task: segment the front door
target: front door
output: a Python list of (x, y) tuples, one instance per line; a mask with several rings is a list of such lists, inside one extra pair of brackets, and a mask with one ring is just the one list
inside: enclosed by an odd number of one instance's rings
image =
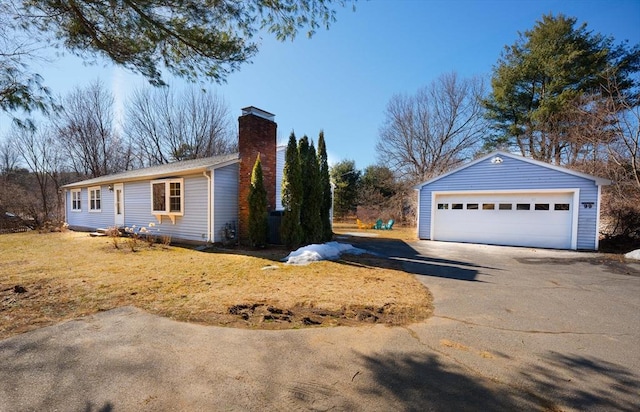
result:
[(116, 184), (113, 186), (114, 192), (114, 211), (115, 215), (114, 222), (116, 226), (124, 226), (124, 191), (123, 184)]

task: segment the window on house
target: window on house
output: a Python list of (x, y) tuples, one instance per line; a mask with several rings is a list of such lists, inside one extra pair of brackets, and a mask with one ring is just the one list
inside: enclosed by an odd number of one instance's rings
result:
[(79, 189), (74, 189), (70, 191), (71, 195), (71, 210), (74, 211), (81, 211), (81, 190)]
[(167, 180), (159, 180), (151, 182), (152, 200), (152, 214), (181, 215), (183, 214), (184, 195), (183, 186), (183, 179), (169, 179)]
[(173, 213), (182, 211), (181, 182), (169, 182), (169, 211)]
[(478, 207), (478, 203), (469, 203), (466, 205), (466, 209), (471, 210), (478, 210), (479, 206)]
[(482, 208), (484, 210), (494, 210), (495, 208), (495, 204), (493, 203), (483, 203)]
[(437, 206), (438, 209), (443, 210), (447, 210), (449, 205), (446, 203), (439, 203)]
[(500, 203), (499, 206), (499, 210), (512, 210), (512, 204), (508, 203)]
[(570, 210), (570, 205), (566, 203), (556, 203), (554, 206), (554, 210), (557, 211), (566, 211)]
[(453, 209), (457, 209), (458, 210), (463, 209), (463, 204), (459, 203), (453, 203), (451, 208)]
[(520, 203), (516, 204), (516, 210), (530, 210), (530, 204), (527, 204)]
[(89, 211), (97, 212), (101, 211), (101, 189), (98, 185), (98, 187), (91, 187), (88, 189), (89, 193)]
[(535, 210), (537, 210), (548, 211), (550, 206), (549, 204), (542, 204), (536, 203), (535, 206)]

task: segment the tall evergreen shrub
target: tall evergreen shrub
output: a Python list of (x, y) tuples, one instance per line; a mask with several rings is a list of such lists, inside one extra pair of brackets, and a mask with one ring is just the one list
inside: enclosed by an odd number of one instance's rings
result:
[(322, 197), (318, 164), (315, 147), (312, 141), (309, 145), (304, 158), (301, 157), (302, 168), (304, 176), (303, 198), (301, 216), (301, 224), (304, 234), (304, 240), (306, 244), (318, 243), (322, 242), (323, 229), (320, 211), (321, 211)]
[(318, 153), (319, 175), (320, 188), (322, 197), (320, 211), (320, 216), (322, 224), (322, 241), (326, 242), (331, 240), (333, 236), (330, 212), (331, 212), (332, 202), (332, 195), (329, 171), (328, 159), (323, 131), (320, 131), (318, 143)]
[(267, 194), (264, 185), (260, 156), (258, 155), (252, 171), (250, 190), (248, 195), (249, 211), (249, 235), (252, 247), (263, 247), (267, 244), (268, 230), (267, 203)]
[(302, 228), (300, 224), (300, 216), (302, 204), (302, 197), (303, 185), (299, 153), (295, 134), (292, 132), (290, 136), (287, 148), (285, 154), (285, 163), (283, 172), (282, 191), (282, 204), (284, 209), (284, 213), (281, 223), (281, 238), (284, 244), (290, 248), (296, 248), (303, 242), (303, 235)]

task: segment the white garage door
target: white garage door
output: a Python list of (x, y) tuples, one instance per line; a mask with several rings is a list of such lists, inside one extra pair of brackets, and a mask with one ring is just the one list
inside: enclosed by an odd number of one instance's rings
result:
[(568, 193), (515, 193), (493, 194), (489, 193), (477, 194), (436, 194), (434, 205), (433, 234), (432, 239), (436, 240), (507, 245), (567, 249), (571, 249), (572, 227), (574, 206), (572, 192)]

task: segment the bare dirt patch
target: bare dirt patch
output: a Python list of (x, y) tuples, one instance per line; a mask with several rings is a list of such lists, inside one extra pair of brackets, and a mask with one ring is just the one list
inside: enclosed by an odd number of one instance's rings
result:
[(402, 325), (426, 319), (432, 313), (431, 294), (414, 277), (389, 264), (387, 260), (373, 256), (352, 257), (335, 262), (320, 262), (305, 266), (285, 265), (280, 261), (289, 251), (279, 248), (256, 251), (215, 249), (205, 253), (186, 248), (140, 245), (135, 253), (125, 248), (115, 249), (109, 238), (91, 238), (85, 233), (66, 232), (45, 234), (25, 233), (0, 236), (0, 339), (64, 320), (75, 318), (122, 306), (132, 305), (153, 313), (179, 320), (206, 324), (249, 328), (278, 329), (381, 323), (392, 325)]

